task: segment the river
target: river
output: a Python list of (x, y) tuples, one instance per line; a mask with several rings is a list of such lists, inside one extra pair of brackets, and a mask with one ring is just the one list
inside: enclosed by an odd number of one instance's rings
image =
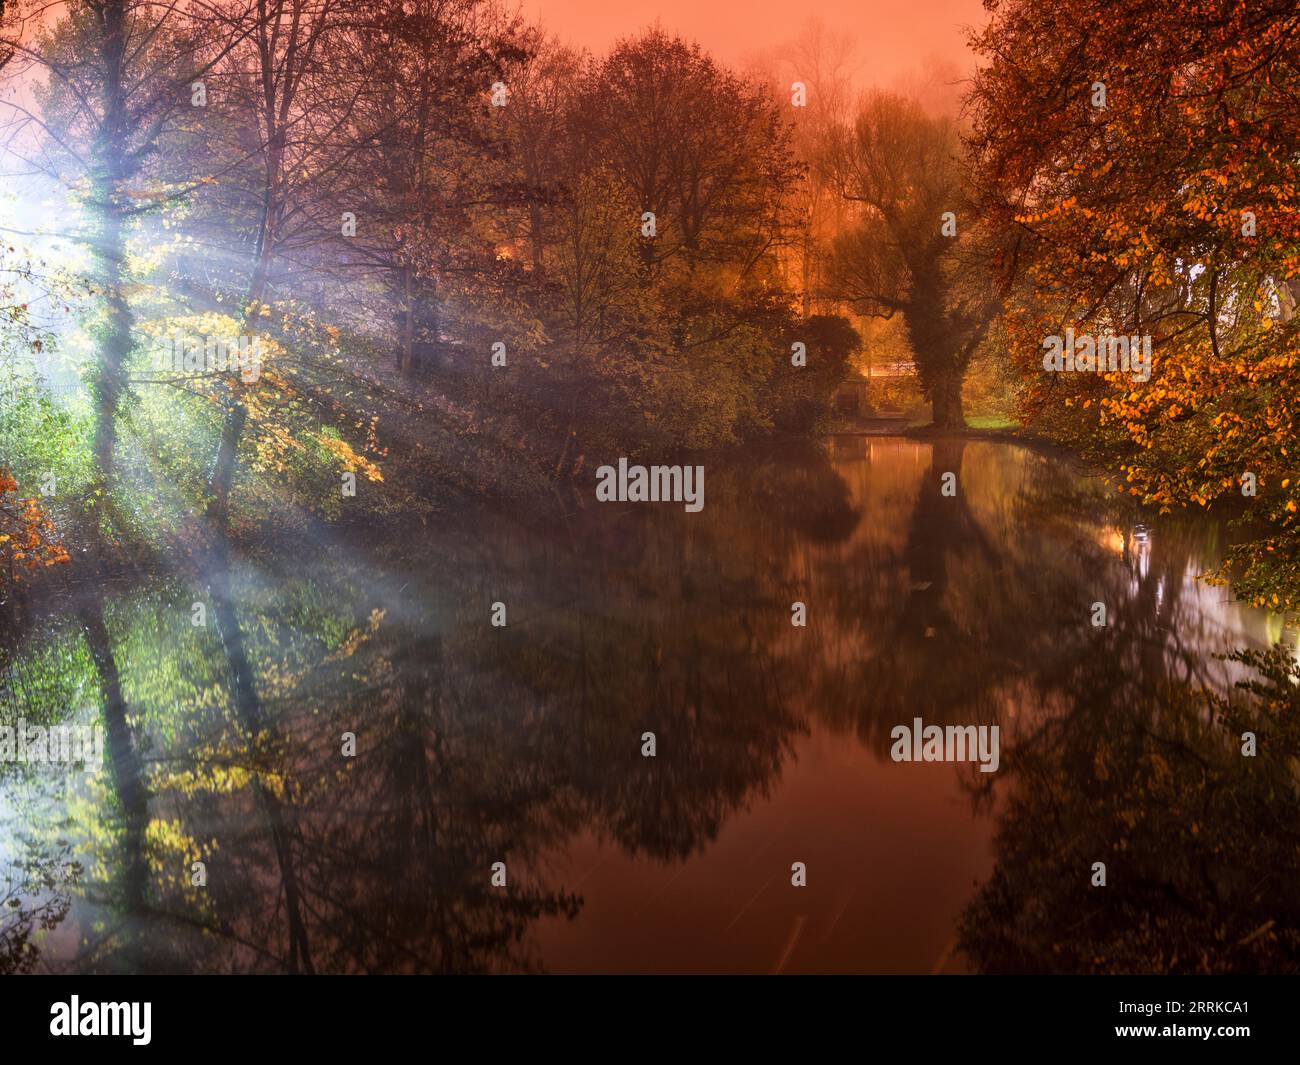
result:
[[(0, 860), (18, 905), (0, 925), (0, 964), (43, 971), (964, 972), (1054, 950), (1016, 890), (1087, 892), (1094, 859), (1122, 878), (1126, 855), (1162, 848), (1159, 819), (1135, 803), (1110, 811), (1133, 831), (1122, 847), (1091, 835), (1089, 793), (1103, 811), (1129, 764), (1135, 778), (1159, 780), (1150, 736), (1232, 756), (1231, 743), (1213, 738), (1201, 691), (1225, 692), (1245, 673), (1218, 654), (1296, 638), (1270, 616), (1197, 579), (1219, 561), (1226, 531), (1207, 517), (1142, 515), (1064, 459), (1003, 442), (837, 436), (824, 449), (767, 447), (708, 462), (705, 506), (596, 502), (590, 491), (545, 515), (455, 513), (417, 528), (303, 526), (292, 546), (249, 547), (217, 562), (177, 556), (95, 587), (71, 578), (66, 602), (27, 618), (0, 643), (0, 721), (102, 723), (105, 660), (87, 646), (86, 616), (98, 616), (127, 709), (96, 773), (58, 765), (0, 764)], [(891, 729), (914, 721), (999, 728), (1000, 766), (892, 761)], [(805, 604), (806, 626), (792, 625), (793, 603)]]

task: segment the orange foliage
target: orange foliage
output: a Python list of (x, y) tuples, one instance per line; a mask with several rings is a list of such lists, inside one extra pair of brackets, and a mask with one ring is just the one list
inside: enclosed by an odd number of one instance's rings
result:
[(6, 579), (21, 580), (22, 569), (33, 569), (69, 562), (70, 556), (60, 541), (52, 521), (35, 498), (8, 498), (17, 492), (17, 483), (8, 469), (0, 468), (0, 562), (0, 584)]
[[(1249, 500), (1253, 516), (1266, 520), (1275, 532), (1258, 546), (1276, 569), (1281, 556), (1300, 559), (1300, 460), (1300, 165), (1296, 97), (1300, 90), (1300, 14), (1292, 0), (1060, 0), (1049, 5), (1023, 0), (993, 0), (994, 19), (976, 46), (990, 61), (977, 80), (975, 150), (985, 214), (1013, 240), (1005, 262), (1012, 355), (1024, 374), (1026, 411), (1112, 463), (1126, 492), (1161, 509), (1208, 506), (1217, 499)], [(1149, 381), (1128, 373), (1054, 373), (1043, 371), (1043, 340), (1070, 327), (1078, 334), (1152, 336), (1154, 357)], [(1284, 569), (1282, 600), (1300, 603), (1300, 560)], [(1258, 497), (1242, 492), (1247, 472), (1258, 485)]]

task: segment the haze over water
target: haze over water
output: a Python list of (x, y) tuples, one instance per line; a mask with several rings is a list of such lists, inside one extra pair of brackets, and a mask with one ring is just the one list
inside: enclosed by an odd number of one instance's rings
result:
[[(709, 465), (705, 510), (576, 501), (563, 522), (516, 522), (504, 514), (463, 514), (452, 526), (349, 535), (317, 528), (296, 551), (237, 556), (208, 582), (229, 580), (236, 622), (263, 704), (252, 723), (224, 682), (231, 658), (212, 631), (177, 628), (197, 593), (186, 577), (161, 565), (107, 590), (104, 609), (142, 751), (134, 773), (69, 774), (59, 767), (7, 767), (0, 781), (5, 864), (41, 858), (80, 862), (82, 877), (23, 905), (68, 904), (52, 931), (37, 938), (41, 969), (57, 971), (468, 971), (932, 972), (980, 968), (958, 945), (958, 923), (998, 864), (997, 832), (1038, 832), (1051, 788), (1085, 789), (1096, 752), (1204, 719), (1193, 703), (1199, 689), (1226, 690), (1240, 674), (1214, 655), (1277, 637), (1278, 620), (1196, 580), (1224, 547), (1219, 525), (1187, 518), (1143, 524), (1066, 463), (1008, 444), (840, 436), (825, 450), (755, 449)], [(34, 721), (68, 704), (93, 719), (95, 683), (76, 623), (77, 586), (1, 661), (10, 708)], [(919, 717), (931, 724), (999, 724), (1002, 768), (892, 762), (889, 730)], [(1045, 863), (1068, 856), (1079, 818), (1032, 842)], [(209, 861), (207, 890), (189, 887), (193, 856)], [(487, 627), (491, 602), (510, 604), (506, 628)], [(941, 473), (960, 470), (958, 497), (941, 495)], [(489, 888), (487, 870), (504, 860), (509, 887)], [(808, 604), (807, 628), (790, 625), (792, 602)], [(794, 861), (807, 864), (808, 887), (790, 886)], [(1096, 601), (1108, 605), (1106, 628), (1088, 623)], [(656, 733), (656, 757), (641, 756), (644, 732)], [(356, 758), (339, 753), (345, 732), (356, 734)]]

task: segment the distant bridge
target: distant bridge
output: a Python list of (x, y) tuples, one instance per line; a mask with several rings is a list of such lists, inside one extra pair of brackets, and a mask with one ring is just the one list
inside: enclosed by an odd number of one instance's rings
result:
[(913, 361), (897, 361), (893, 362), (871, 363), (868, 367), (867, 375), (856, 375), (874, 378), (892, 378), (914, 376), (917, 370)]
[(870, 382), (876, 379), (895, 379), (915, 376), (916, 370), (915, 365), (911, 360), (870, 364), (867, 368), (867, 374), (860, 371), (849, 374), (837, 388), (834, 398), (834, 408), (838, 414), (854, 417), (862, 417), (870, 411)]

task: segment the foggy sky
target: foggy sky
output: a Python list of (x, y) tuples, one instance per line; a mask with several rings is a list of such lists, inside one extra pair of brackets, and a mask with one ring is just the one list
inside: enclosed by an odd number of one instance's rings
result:
[(964, 27), (981, 27), (987, 19), (981, 0), (666, 0), (521, 0), (524, 15), (563, 40), (601, 53), (620, 38), (659, 22), (665, 29), (699, 41), (708, 50), (728, 64), (740, 66), (798, 36), (810, 18), (819, 18), (831, 34), (852, 36), (856, 43), (857, 85), (890, 87), (915, 73), (931, 57), (957, 64), (964, 75), (973, 67), (973, 57), (966, 46)]

